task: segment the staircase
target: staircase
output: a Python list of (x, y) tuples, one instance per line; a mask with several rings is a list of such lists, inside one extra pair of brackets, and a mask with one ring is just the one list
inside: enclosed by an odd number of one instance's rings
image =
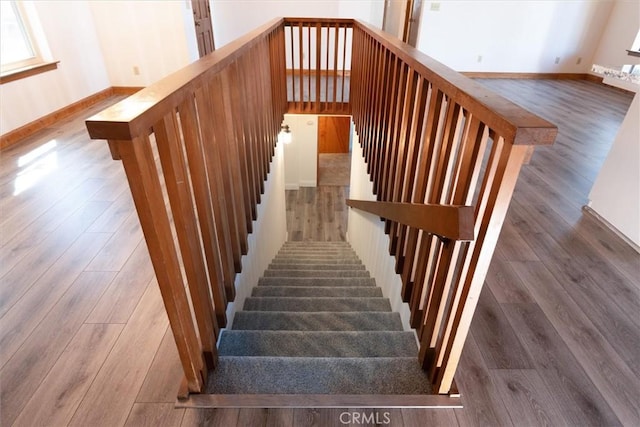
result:
[(344, 242), (286, 242), (245, 302), (243, 310), (236, 313), (232, 329), (223, 331), (219, 344), (219, 365), (210, 376), (207, 392), (214, 395), (394, 395), (415, 395), (430, 394), (430, 384), (417, 359), (418, 351), (414, 333), (403, 331), (399, 314), (391, 311), (390, 304), (349, 245)]

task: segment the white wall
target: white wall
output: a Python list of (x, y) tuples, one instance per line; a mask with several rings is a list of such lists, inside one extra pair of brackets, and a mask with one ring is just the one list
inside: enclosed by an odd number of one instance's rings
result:
[(595, 54), (593, 62), (601, 65), (610, 66), (617, 66), (627, 64), (640, 64), (640, 58), (627, 55), (626, 49), (632, 48), (635, 39), (640, 29), (640, 2), (637, 0), (619, 0), (615, 4), (609, 17), (607, 25)]
[[(395, 258), (388, 254), (389, 240), (384, 231), (384, 223), (375, 215), (349, 208), (347, 239), (383, 292), (384, 296), (390, 299), (392, 310), (400, 313), (404, 330), (412, 330), (410, 326), (410, 312), (408, 304), (402, 302), (401, 295), (402, 283), (399, 275), (395, 274)], [(376, 200), (363, 157), (363, 152), (358, 140), (358, 136), (354, 130), (351, 164), (351, 175), (350, 198), (355, 199), (372, 201)]]
[[(197, 48), (190, 0), (172, 0), (168, 1), (87, 1), (94, 17), (95, 27), (104, 56), (110, 81), (112, 86), (146, 86), (185, 66), (197, 58)], [(138, 67), (139, 75), (135, 74), (134, 67)]]
[[(595, 52), (613, 6), (613, 0), (576, 0), (572, 1), (556, 0), (503, 0), (497, 1), (475, 0), (439, 0), (439, 11), (431, 10), (432, 1), (423, 4), (417, 48), (457, 71), (496, 72), (559, 72), (584, 73), (590, 70)], [(581, 63), (577, 64), (578, 58), (582, 58)], [(559, 64), (554, 63), (558, 56)]]
[(271, 164), (271, 169), (266, 182), (262, 201), (257, 210), (257, 219), (254, 223), (253, 228), (254, 232), (249, 235), (248, 243), (249, 247), (248, 254), (242, 257), (242, 272), (236, 276), (236, 298), (234, 302), (229, 304), (227, 308), (227, 315), (229, 322), (227, 328), (231, 327), (236, 310), (243, 307), (246, 297), (250, 296), (253, 287), (257, 285), (258, 281), (287, 238), (285, 194), (284, 183), (284, 155), (283, 144), (279, 143), (276, 148), (274, 157)]
[(58, 69), (0, 85), (0, 134), (4, 134), (28, 123), (111, 86), (108, 77), (98, 39), (95, 32), (93, 18), (86, 2), (38, 1), (33, 3), (34, 10), (41, 25), (43, 34), (47, 40), (52, 58), (60, 61)]
[(604, 163), (595, 181), (589, 196), (589, 206), (601, 217), (635, 245), (635, 249), (640, 251), (640, 93), (636, 93)]
[(286, 189), (294, 190), (300, 187), (315, 187), (317, 184), (317, 159), (318, 145), (317, 141), (318, 129), (318, 116), (307, 114), (286, 114), (283, 123), (289, 125), (292, 135), (292, 141), (284, 147), (285, 155), (285, 181)]
[(220, 47), (234, 40), (261, 25), (278, 17), (323, 17), (356, 18), (370, 23), (378, 27), (382, 25), (383, 0), (377, 0), (273, 0), (210, 0), (216, 47)]

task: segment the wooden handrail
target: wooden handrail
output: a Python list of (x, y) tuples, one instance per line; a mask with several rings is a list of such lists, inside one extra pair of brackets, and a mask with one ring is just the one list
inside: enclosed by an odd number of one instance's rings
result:
[(192, 93), (206, 81), (230, 65), (265, 37), (282, 26), (284, 18), (277, 18), (263, 25), (181, 69), (112, 106), (87, 119), (86, 124), (91, 139), (122, 140), (131, 140), (134, 136), (149, 132), (153, 124), (162, 117), (167, 110), (176, 107), (180, 100)]
[(410, 227), (413, 227), (446, 239), (465, 241), (470, 241), (474, 239), (474, 208), (470, 206), (460, 206), (388, 202), (368, 201), (347, 199), (346, 204), (353, 208), (377, 215), (387, 220), (392, 220)]

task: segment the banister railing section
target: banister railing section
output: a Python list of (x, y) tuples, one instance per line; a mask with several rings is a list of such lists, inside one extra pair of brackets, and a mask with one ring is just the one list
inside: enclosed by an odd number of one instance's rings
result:
[(403, 286), (399, 291), (411, 309), (411, 324), (419, 333), (421, 366), (431, 374), (434, 394), (448, 394), (454, 389), (453, 377), (521, 165), (534, 145), (553, 143), (556, 128), (406, 45), (359, 21), (347, 19), (290, 18), (274, 20), (87, 120), (90, 137), (107, 140), (113, 157), (123, 163), (185, 374), (181, 395), (205, 392), (208, 373), (216, 371), (218, 330), (226, 325), (226, 305), (235, 298), (234, 278), (241, 269), (241, 258), (248, 250), (247, 237), (255, 220), (284, 113), (352, 114), (378, 202), (350, 202), (352, 206), (383, 216)]

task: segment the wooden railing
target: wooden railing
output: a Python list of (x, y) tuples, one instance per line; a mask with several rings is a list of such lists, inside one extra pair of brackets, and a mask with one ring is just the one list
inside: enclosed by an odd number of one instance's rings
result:
[(89, 119), (86, 125), (93, 139), (107, 139), (114, 159), (122, 160), (162, 295), (185, 374), (183, 393), (204, 391), (208, 372), (215, 367), (217, 359), (216, 342), (220, 328), (226, 325), (226, 306), (235, 297), (234, 278), (241, 269), (241, 256), (247, 252), (247, 234), (251, 231), (284, 114), (287, 108), (285, 70), (284, 27), (281, 18), (262, 27)]
[(349, 203), (387, 218), (390, 246), (402, 278), (402, 297), (411, 307), (411, 323), (419, 332), (421, 365), (431, 373), (435, 394), (450, 393), (454, 374), (521, 164), (535, 145), (552, 143), (556, 128), (409, 47), (356, 20), (277, 19), (89, 119), (86, 124), (92, 139), (107, 139), (114, 159), (122, 159), (186, 377), (182, 394), (204, 392), (208, 372), (216, 367), (218, 329), (226, 325), (226, 304), (235, 298), (234, 278), (241, 268), (241, 257), (247, 250), (247, 234), (251, 231), (285, 111), (335, 114), (352, 112), (375, 191), (381, 204)]
[(285, 38), (287, 69), (287, 81), (288, 87), (287, 96), (290, 113), (339, 114), (350, 114), (349, 97), (352, 37), (354, 21), (350, 19), (294, 18), (285, 18)]
[[(358, 21), (354, 27), (350, 99), (353, 117), (377, 199), (386, 203), (363, 206), (361, 202), (348, 202), (353, 206), (387, 218), (386, 227), (390, 240), (390, 253), (396, 257), (396, 272), (402, 275), (402, 299), (410, 305), (412, 326), (417, 329), (420, 341), (420, 362), (431, 375), (434, 393), (446, 394), (451, 392), (455, 372), (489, 265), (521, 166), (535, 145), (553, 143), (557, 130), (555, 126), (511, 103), (398, 40)], [(472, 235), (445, 235), (434, 228), (443, 218), (421, 218), (409, 215), (408, 206), (415, 210), (415, 205), (458, 205), (457, 212), (467, 206), (473, 209)], [(429, 213), (441, 217), (443, 210)]]

